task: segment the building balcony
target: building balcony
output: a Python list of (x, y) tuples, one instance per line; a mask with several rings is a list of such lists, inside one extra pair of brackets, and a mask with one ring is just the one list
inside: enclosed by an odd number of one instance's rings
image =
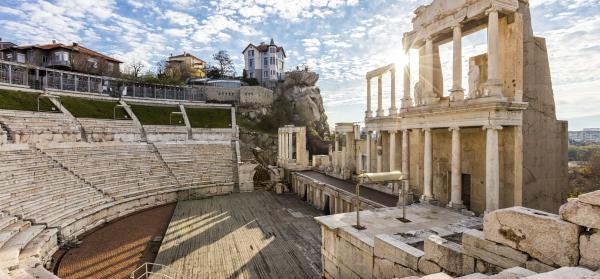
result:
[(47, 61), (42, 65), (45, 67), (71, 67), (70, 61), (68, 60), (49, 60), (51, 61)]

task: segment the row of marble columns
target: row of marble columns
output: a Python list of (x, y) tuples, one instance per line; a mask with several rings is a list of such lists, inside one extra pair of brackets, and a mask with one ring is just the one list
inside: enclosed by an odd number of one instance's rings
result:
[[(500, 175), (499, 156), (499, 140), (498, 131), (503, 128), (500, 126), (491, 125), (482, 127), (486, 132), (486, 159), (485, 163), (486, 175), (486, 212), (490, 212), (499, 208)], [(461, 138), (460, 127), (452, 127), (448, 129), (452, 134), (451, 161), (451, 181), (450, 186), (451, 197), (449, 206), (455, 208), (462, 208), (463, 204), (462, 197)], [(422, 199), (427, 201), (434, 199), (433, 190), (433, 148), (431, 130), (430, 128), (414, 129), (414, 131), (423, 131), (423, 194)], [(402, 154), (401, 171), (406, 174), (409, 174), (409, 130), (402, 130)], [(389, 131), (390, 138), (389, 155), (389, 160), (390, 171), (399, 170), (396, 161), (396, 138), (395, 140), (396, 131)], [(367, 134), (367, 149), (367, 171), (373, 171), (371, 166), (372, 144), (373, 136), (371, 130)], [(376, 172), (382, 172), (382, 157), (378, 152), (377, 161)], [(378, 150), (382, 148), (382, 146), (377, 145)]]
[[(499, 14), (497, 7), (493, 7), (486, 12), (488, 16), (488, 30), (487, 34), (488, 56), (488, 70), (487, 74), (488, 78), (485, 85), (488, 96), (500, 96), (502, 88), (501, 53), (500, 45)], [(452, 78), (453, 82), (450, 97), (452, 101), (464, 100), (464, 89), (462, 83), (462, 25), (459, 23), (453, 27), (453, 65)], [(429, 37), (425, 39), (425, 68), (423, 76), (423, 91), (425, 99), (435, 97), (433, 85), (434, 77), (434, 45), (433, 38)], [(404, 92), (401, 105), (401, 109), (405, 109), (412, 106), (411, 91), (411, 78), (409, 49), (405, 50), (406, 61), (404, 68)], [(391, 105), (389, 111), (389, 116), (397, 116), (395, 84), (395, 68), (391, 71)], [(382, 75), (377, 76), (378, 83), (377, 98), (377, 111), (376, 116), (380, 117), (384, 116), (384, 111), (382, 105)], [(367, 105), (366, 118), (372, 117), (371, 102), (371, 78), (367, 78)]]
[(293, 160), (293, 133), (291, 132), (280, 132), (278, 135), (278, 156), (280, 160)]

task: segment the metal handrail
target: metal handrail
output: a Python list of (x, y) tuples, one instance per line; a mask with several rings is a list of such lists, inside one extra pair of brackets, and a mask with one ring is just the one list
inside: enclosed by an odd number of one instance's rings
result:
[[(168, 266), (162, 265), (163, 264), (152, 263), (146, 262), (137, 268), (131, 273), (130, 278), (131, 279), (147, 279), (154, 275), (160, 277), (158, 278), (174, 279), (176, 279), (175, 278), (163, 273), (153, 271), (155, 266), (161, 267), (163, 269), (168, 269)], [(135, 275), (141, 270), (143, 270), (143, 273), (141, 275), (137, 276)]]

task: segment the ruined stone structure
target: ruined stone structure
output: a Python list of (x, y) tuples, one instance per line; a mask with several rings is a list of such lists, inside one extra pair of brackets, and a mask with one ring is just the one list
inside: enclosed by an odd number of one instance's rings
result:
[(354, 151), (357, 150), (356, 141), (360, 139), (360, 127), (358, 124), (350, 123), (336, 123), (334, 134), (334, 148), (331, 155), (332, 161), (332, 171), (331, 175), (343, 179), (350, 179), (353, 171), (356, 169), (356, 166), (362, 166), (362, 156), (357, 156), (357, 152)]
[(309, 155), (306, 146), (306, 127), (296, 127), (292, 125), (286, 125), (285, 127), (279, 128), (278, 133), (278, 166), (290, 169), (301, 169), (309, 166)]
[(485, 216), (481, 230), (481, 220), (475, 217), (467, 217), (454, 211), (425, 204), (415, 204), (407, 207), (407, 217), (411, 222), (405, 223), (395, 220), (392, 216), (400, 216), (400, 209), (369, 210), (361, 212), (361, 221), (367, 228), (359, 231), (352, 226), (355, 222), (355, 213), (346, 213), (315, 218), (322, 226), (322, 253), (325, 278), (419, 278), (426, 275), (436, 274), (436, 276), (422, 278), (600, 278), (600, 274), (595, 272), (600, 266), (600, 239), (598, 235), (600, 215), (600, 191), (581, 195), (562, 206), (559, 215), (518, 206), (494, 211)]
[[(567, 173), (567, 122), (556, 120), (547, 53), (544, 39), (533, 35), (528, 3), (522, 0), (494, 1), (489, 0), (469, 1), (437, 1), (416, 10), (412, 31), (404, 34), (404, 50), (407, 56), (410, 49), (419, 49), (419, 73), (412, 73), (410, 64), (404, 67), (404, 92), (399, 110), (396, 105), (395, 66), (389, 65), (367, 73), (366, 141), (347, 141), (341, 150), (336, 149), (332, 155), (334, 172), (345, 178), (351, 178), (351, 173), (399, 170), (409, 174), (411, 190), (423, 200), (456, 208), (466, 208), (477, 213), (518, 205), (554, 212), (566, 197)], [(470, 58), (469, 85), (466, 93), (462, 81), (462, 57), (461, 37), (487, 27), (488, 49), (486, 54)], [(448, 96), (443, 91), (439, 46), (453, 41), (453, 85)], [(391, 74), (390, 109), (383, 109), (382, 75)], [(371, 79), (377, 79), (377, 106), (374, 114), (371, 105)], [(413, 91), (410, 81), (413, 74), (419, 77)], [(353, 131), (350, 126), (339, 124), (340, 131)], [(344, 156), (345, 160), (338, 160), (338, 156)]]

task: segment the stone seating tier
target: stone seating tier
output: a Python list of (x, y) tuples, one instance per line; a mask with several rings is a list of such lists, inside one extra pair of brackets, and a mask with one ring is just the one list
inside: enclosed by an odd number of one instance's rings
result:
[(80, 132), (77, 126), (77, 124), (65, 115), (61, 113), (33, 112), (4, 110), (0, 110), (0, 122), (5, 124), (10, 132), (18, 134), (30, 134), (53, 133), (76, 134)]

